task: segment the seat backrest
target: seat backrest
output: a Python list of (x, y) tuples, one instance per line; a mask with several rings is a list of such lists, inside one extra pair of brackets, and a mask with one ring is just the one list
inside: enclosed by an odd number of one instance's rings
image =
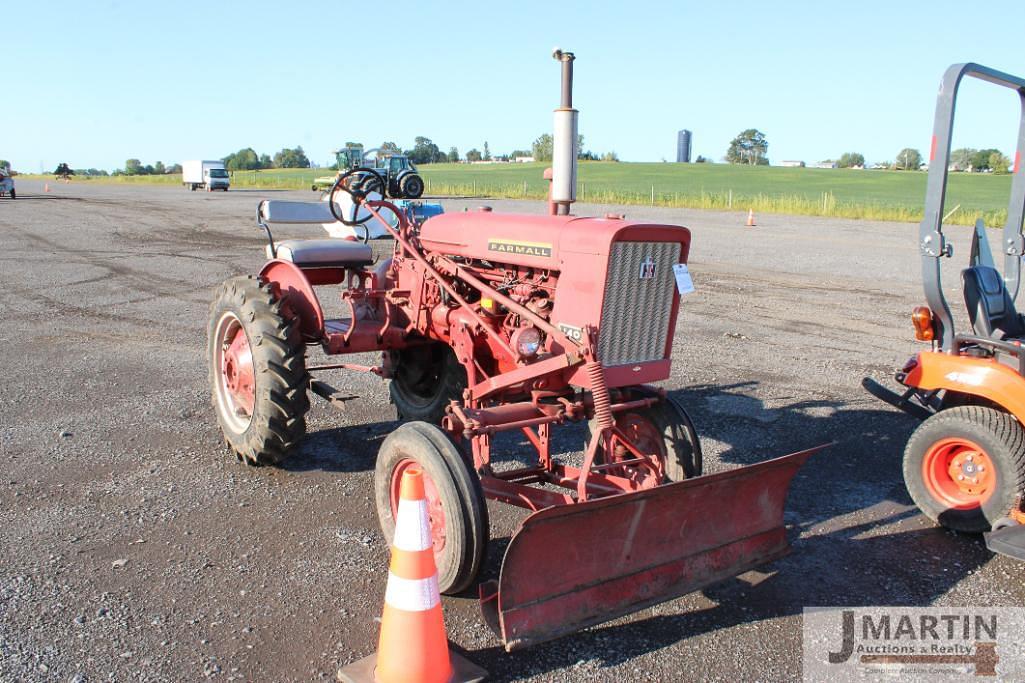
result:
[(1016, 310), (1004, 283), (1003, 278), (997, 270), (988, 266), (978, 265), (962, 270), (963, 292), (971, 323), (976, 335), (996, 339), (1019, 338), (1025, 336), (1025, 325)]

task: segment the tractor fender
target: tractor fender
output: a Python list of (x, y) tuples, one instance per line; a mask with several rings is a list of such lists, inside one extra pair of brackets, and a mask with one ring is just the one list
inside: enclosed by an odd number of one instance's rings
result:
[(298, 318), (300, 331), (305, 339), (318, 339), (323, 335), (324, 317), (321, 305), (309, 280), (300, 268), (291, 262), (277, 259), (268, 262), (259, 273), (261, 281), (271, 283), (279, 296)]
[(907, 371), (904, 381), (904, 385), (924, 390), (947, 390), (984, 398), (1008, 411), (1021, 423), (1025, 425), (1025, 379), (1015, 369), (992, 358), (977, 358), (930, 351), (918, 353), (914, 367)]

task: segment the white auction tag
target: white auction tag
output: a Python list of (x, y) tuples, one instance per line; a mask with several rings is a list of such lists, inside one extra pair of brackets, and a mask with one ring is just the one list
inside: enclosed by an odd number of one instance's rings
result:
[(681, 295), (692, 293), (695, 289), (687, 264), (674, 264), (673, 269), (678, 290)]

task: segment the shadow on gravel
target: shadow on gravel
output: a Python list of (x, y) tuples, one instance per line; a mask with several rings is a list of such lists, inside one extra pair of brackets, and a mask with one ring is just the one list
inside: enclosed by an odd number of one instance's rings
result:
[(293, 472), (315, 471), (336, 472), (340, 473), (374, 470), (377, 453), (385, 437), (401, 424), (395, 421), (382, 421), (375, 423), (336, 427), (308, 433), (301, 445), (297, 457), (290, 458), (283, 464), (282, 469)]
[[(704, 589), (703, 595), (718, 604), (679, 614), (659, 615), (619, 625), (601, 626), (511, 655), (498, 646), (470, 653), (471, 659), (490, 671), (493, 680), (518, 680), (557, 671), (570, 676), (576, 666), (593, 662), (600, 668), (616, 666), (691, 638), (744, 624), (800, 615), (807, 606), (891, 605), (928, 605), (945, 594), (967, 574), (979, 568), (992, 557), (980, 541), (929, 528), (860, 538), (880, 524), (874, 521), (796, 543), (793, 554), (768, 566), (770, 576), (755, 572)], [(887, 523), (918, 514), (910, 511), (888, 519)], [(673, 676), (674, 663), (669, 660), (666, 674)], [(751, 638), (759, 638), (758, 634), (743, 634), (738, 639)], [(674, 672), (688, 679), (687, 672)], [(801, 628), (798, 622), (789, 628)], [(593, 672), (593, 664), (584, 671)]]
[(36, 195), (27, 195), (18, 193), (16, 202), (39, 200), (53, 200), (76, 201), (84, 201), (83, 197), (63, 196), (50, 194)]

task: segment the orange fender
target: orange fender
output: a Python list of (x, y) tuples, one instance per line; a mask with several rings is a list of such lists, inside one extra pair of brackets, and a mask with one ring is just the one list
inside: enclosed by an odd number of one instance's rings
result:
[(918, 353), (916, 366), (908, 371), (904, 381), (906, 386), (927, 390), (947, 390), (982, 397), (1004, 408), (1018, 419), (1021, 423), (1025, 424), (1025, 379), (1015, 369), (996, 360), (948, 354), (936, 351)]

